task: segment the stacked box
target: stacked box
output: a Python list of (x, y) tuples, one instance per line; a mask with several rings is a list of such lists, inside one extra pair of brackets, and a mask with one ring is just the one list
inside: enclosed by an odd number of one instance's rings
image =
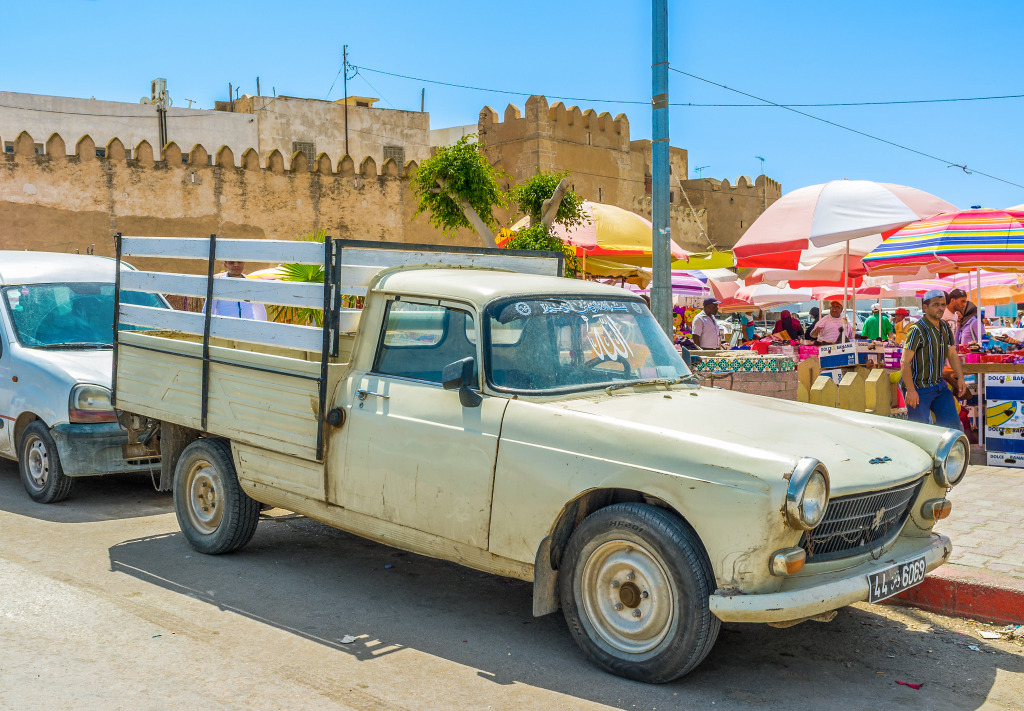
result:
[[(987, 373), (985, 377), (984, 421), (986, 437), (985, 442), (990, 465), (993, 460), (1002, 458), (1005, 464), (992, 464), (996, 466), (1017, 466), (1024, 467), (1024, 373)], [(1009, 463), (1011, 459), (1020, 459), (1021, 463)]]
[(886, 346), (883, 351), (884, 355), (884, 360), (883, 364), (885, 368), (896, 369), (900, 368), (900, 364), (902, 355), (902, 348), (897, 346)]
[(855, 352), (853, 343), (843, 343), (845, 344), (828, 345), (819, 347), (819, 356), (822, 369), (836, 368), (841, 367), (855, 365)]
[(1024, 468), (1024, 456), (1007, 453), (991, 451), (987, 453), (987, 466), (994, 466), (1016, 468)]

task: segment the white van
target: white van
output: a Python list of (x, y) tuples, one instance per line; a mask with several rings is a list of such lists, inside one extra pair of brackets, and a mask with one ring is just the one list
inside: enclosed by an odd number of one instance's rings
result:
[[(149, 456), (126, 459), (128, 437), (118, 424), (110, 400), (114, 312), (115, 260), (106, 257), (22, 251), (0, 251), (0, 456), (19, 461), (20, 476), (29, 496), (39, 503), (53, 503), (68, 497), (75, 477), (159, 470), (159, 460)], [(122, 292), (123, 301), (168, 309), (167, 302), (159, 295)], [(124, 264), (122, 270), (135, 270)]]

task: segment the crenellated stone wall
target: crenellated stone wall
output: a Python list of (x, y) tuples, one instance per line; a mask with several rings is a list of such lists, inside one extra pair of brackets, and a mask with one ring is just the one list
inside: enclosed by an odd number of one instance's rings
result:
[[(614, 116), (573, 106), (567, 108), (560, 101), (549, 105), (544, 96), (530, 96), (522, 110), (508, 104), (502, 117), (493, 107), (484, 107), (479, 114), (478, 136), (488, 159), (506, 171), (515, 183), (524, 180), (541, 171), (569, 171), (572, 188), (585, 199), (615, 205), (650, 218), (652, 211), (652, 145), (650, 140), (630, 140), (629, 122), (624, 113)], [(673, 239), (682, 247), (691, 251), (705, 251), (711, 245), (724, 249), (731, 248), (754, 219), (782, 194), (780, 183), (760, 175), (755, 183), (742, 175), (734, 185), (713, 179), (688, 180), (688, 151), (670, 146), (670, 221)], [(767, 188), (767, 201), (761, 196)]]
[(323, 227), (332, 237), (406, 243), (477, 245), (480, 241), (470, 230), (448, 239), (428, 224), (425, 214), (412, 220), (416, 205), (408, 179), (418, 166), (413, 160), (401, 167), (389, 159), (379, 166), (369, 155), (358, 162), (348, 155), (336, 160), (322, 152), (311, 166), (301, 150), (286, 158), (276, 149), (261, 157), (252, 147), (239, 151), (223, 145), (211, 153), (201, 144), (184, 150), (173, 142), (156, 151), (145, 139), (133, 147), (130, 160), (120, 139), (111, 139), (98, 157), (96, 145), (89, 136), (81, 136), (69, 152), (62, 136), (50, 135), (41, 154), (35, 150), (36, 139), (23, 131), (15, 140), (14, 152), (0, 157), (0, 249), (10, 249), (85, 253), (93, 244), (96, 254), (112, 255), (114, 233), (150, 236), (204, 236), (214, 233), (226, 237), (291, 239), (302, 233)]

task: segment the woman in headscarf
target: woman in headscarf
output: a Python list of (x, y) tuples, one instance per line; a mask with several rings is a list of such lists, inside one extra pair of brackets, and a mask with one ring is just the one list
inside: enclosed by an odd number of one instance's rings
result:
[(773, 330), (773, 334), (779, 334), (784, 332), (788, 334), (791, 340), (798, 340), (803, 335), (803, 329), (799, 322), (791, 316), (791, 312), (787, 310), (783, 310), (779, 318), (776, 322)]
[(817, 307), (812, 307), (809, 311), (812, 320), (810, 325), (807, 328), (805, 333), (808, 338), (810, 337), (810, 333), (817, 324), (820, 319), (820, 309)]

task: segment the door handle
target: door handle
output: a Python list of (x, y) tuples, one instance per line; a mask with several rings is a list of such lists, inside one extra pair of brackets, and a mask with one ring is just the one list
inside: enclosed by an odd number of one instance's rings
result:
[(360, 389), (356, 391), (357, 397), (360, 401), (364, 401), (370, 395), (384, 399), (388, 399), (390, 397), (387, 395), (370, 391)]

